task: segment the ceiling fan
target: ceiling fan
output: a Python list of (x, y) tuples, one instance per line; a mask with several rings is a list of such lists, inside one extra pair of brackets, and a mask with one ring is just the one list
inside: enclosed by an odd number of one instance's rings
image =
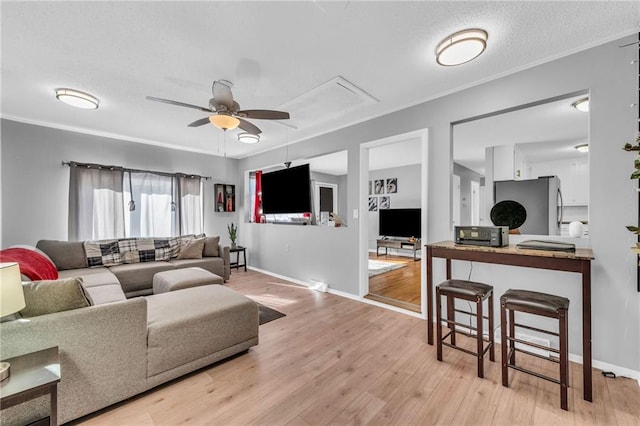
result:
[(281, 120), (290, 118), (289, 112), (285, 112), (270, 110), (241, 110), (239, 105), (234, 99), (231, 91), (232, 83), (226, 80), (218, 80), (213, 82), (212, 91), (214, 96), (209, 101), (209, 108), (166, 99), (149, 96), (145, 97), (149, 100), (195, 109), (213, 114), (207, 117), (199, 119), (189, 124), (188, 127), (198, 127), (210, 123), (224, 131), (238, 127), (251, 135), (257, 136), (262, 132), (259, 128), (245, 119)]

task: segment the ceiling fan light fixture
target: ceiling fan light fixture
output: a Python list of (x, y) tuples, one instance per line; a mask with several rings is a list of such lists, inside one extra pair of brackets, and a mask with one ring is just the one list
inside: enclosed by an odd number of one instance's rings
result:
[(582, 112), (589, 112), (589, 99), (590, 98), (586, 97), (573, 102), (572, 105), (573, 107)]
[(259, 135), (252, 134), (247, 132), (243, 132), (239, 134), (238, 135), (238, 141), (244, 143), (249, 144), (253, 144), (257, 143), (261, 140), (260, 139)]
[(57, 99), (67, 104), (78, 108), (85, 109), (97, 109), (99, 106), (99, 100), (94, 96), (90, 94), (80, 91), (74, 89), (64, 88), (59, 88), (55, 90)]
[(575, 146), (574, 148), (577, 150), (582, 153), (586, 153), (589, 152), (589, 144), (585, 143), (584, 144), (580, 144)]
[(474, 59), (484, 52), (486, 48), (488, 36), (487, 32), (481, 29), (466, 29), (455, 33), (445, 38), (436, 48), (436, 59), (437, 63), (443, 66), (454, 66), (466, 63)]
[(215, 126), (220, 129), (223, 130), (235, 129), (240, 124), (240, 120), (230, 115), (224, 114), (216, 114), (209, 117), (209, 121)]

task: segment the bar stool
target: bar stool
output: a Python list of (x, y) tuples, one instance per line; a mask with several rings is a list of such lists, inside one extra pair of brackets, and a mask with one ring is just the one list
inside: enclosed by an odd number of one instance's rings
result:
[[(484, 378), (484, 355), (489, 350), (490, 361), (495, 361), (493, 328), (494, 329), (493, 287), (487, 284), (462, 280), (447, 280), (436, 286), (437, 342), (437, 359), (442, 362), (442, 345), (450, 347), (477, 357), (477, 373), (480, 378)], [(476, 336), (477, 347), (475, 352), (456, 346), (456, 326), (464, 327), (476, 331)], [(455, 308), (455, 299), (460, 299), (476, 303), (476, 313), (462, 310)], [(447, 318), (443, 320), (451, 330), (443, 337), (442, 335), (442, 319), (441, 296), (445, 296), (447, 300)], [(476, 317), (476, 327), (454, 321), (456, 312)], [(489, 333), (488, 346), (484, 347), (483, 324), (483, 318), (488, 320)], [(488, 316), (483, 316), (483, 302), (488, 298)], [(472, 334), (461, 333), (470, 337)], [(445, 341), (449, 336), (450, 342)]]
[[(502, 382), (503, 386), (508, 387), (508, 367), (552, 382), (560, 385), (561, 403), (561, 409), (568, 410), (568, 403), (567, 396), (569, 363), (568, 358), (568, 317), (569, 299), (562, 297), (533, 291), (508, 289), (500, 298), (501, 306), (501, 324)], [(521, 352), (560, 364), (560, 380), (520, 367), (516, 365), (515, 352)], [(558, 333), (524, 325), (515, 322), (515, 315), (516, 311), (558, 319), (560, 328)], [(515, 337), (515, 326), (559, 337), (559, 346), (558, 350), (519, 339)], [(559, 360), (514, 347), (517, 343), (555, 353), (559, 355)], [(508, 341), (509, 351), (506, 350)], [(509, 317), (507, 324), (507, 312)]]

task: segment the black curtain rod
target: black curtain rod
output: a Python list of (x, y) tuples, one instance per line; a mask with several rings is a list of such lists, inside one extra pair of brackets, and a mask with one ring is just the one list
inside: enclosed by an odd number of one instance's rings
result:
[(82, 163), (70, 161), (68, 162), (62, 161), (62, 165), (71, 167), (72, 165), (77, 166), (89, 168), (105, 169), (114, 170), (122, 170), (123, 172), (146, 173), (151, 173), (159, 175), (171, 177), (174, 176), (182, 176), (195, 178), (197, 177), (207, 180), (211, 179), (211, 176), (201, 176), (193, 174), (188, 174), (179, 172), (173, 173), (155, 171), (138, 169), (133, 169), (122, 167), (123, 166), (106, 165), (91, 163)]

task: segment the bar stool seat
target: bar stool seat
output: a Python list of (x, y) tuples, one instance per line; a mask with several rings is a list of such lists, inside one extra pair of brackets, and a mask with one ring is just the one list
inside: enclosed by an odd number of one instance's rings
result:
[[(483, 283), (463, 280), (449, 279), (436, 286), (437, 334), (437, 359), (442, 362), (442, 345), (459, 350), (477, 357), (477, 373), (480, 378), (484, 378), (484, 354), (489, 350), (490, 361), (495, 361), (495, 355), (493, 329), (494, 320), (493, 309), (493, 286)], [(476, 352), (471, 351), (456, 345), (456, 325), (476, 331)], [(455, 299), (460, 299), (476, 303), (476, 313), (455, 309)], [(441, 296), (447, 297), (447, 317), (444, 321), (450, 329), (446, 336), (442, 336), (442, 319)], [(476, 327), (454, 321), (456, 312), (476, 317)], [(488, 319), (489, 332), (488, 345), (484, 347), (483, 324), (483, 319)], [(488, 299), (488, 316), (483, 316), (483, 301)], [(449, 342), (444, 341), (449, 338)]]
[[(561, 408), (568, 411), (568, 401), (567, 396), (569, 363), (568, 358), (568, 317), (569, 299), (559, 296), (534, 291), (509, 289), (500, 298), (501, 309), (502, 369), (502, 378), (503, 386), (508, 387), (508, 369), (511, 368), (559, 384), (561, 389)], [(520, 352), (540, 358), (559, 363), (560, 369), (560, 380), (521, 367), (516, 365), (515, 352)], [(559, 349), (549, 348), (516, 338), (515, 331), (515, 326), (559, 337)], [(529, 326), (515, 322), (515, 311), (557, 319), (559, 320), (558, 333)], [(558, 354), (559, 360), (515, 347), (516, 343)], [(507, 322), (507, 313), (509, 318)]]

